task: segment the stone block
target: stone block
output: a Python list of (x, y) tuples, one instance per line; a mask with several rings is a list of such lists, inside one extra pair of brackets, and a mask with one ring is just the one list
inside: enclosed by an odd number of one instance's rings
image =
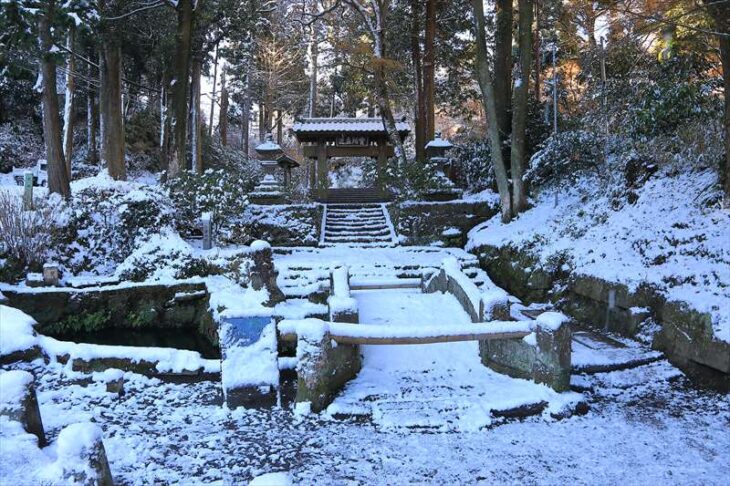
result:
[(93, 486), (113, 486), (113, 479), (109, 466), (103, 442), (101, 429), (96, 425), (91, 423), (76, 423), (66, 427), (61, 431), (57, 440), (57, 462), (61, 465), (63, 481), (70, 483)]
[(35, 435), (38, 439), (38, 444), (40, 448), (46, 445), (45, 434), (35, 389), (35, 377), (27, 371), (13, 370), (5, 372), (0, 375), (0, 416), (5, 416), (14, 421), (20, 422), (26, 432)]
[(352, 345), (337, 344), (331, 338), (329, 332), (325, 332), (320, 336), (300, 335), (298, 339), (297, 354), (298, 361), (297, 368), (297, 389), (296, 402), (310, 402), (311, 410), (316, 413), (325, 409), (349, 380), (353, 379), (359, 371), (361, 366), (361, 360), (358, 346)]

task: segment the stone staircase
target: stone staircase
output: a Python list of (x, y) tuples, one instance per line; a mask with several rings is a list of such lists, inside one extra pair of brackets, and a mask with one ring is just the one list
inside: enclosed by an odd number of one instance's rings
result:
[(385, 206), (381, 204), (329, 204), (325, 206), (324, 223), (320, 240), (320, 246), (344, 245), (349, 246), (380, 247), (391, 247), (397, 245), (396, 235)]
[(331, 204), (368, 204), (384, 202), (388, 200), (388, 196), (384, 194), (380, 191), (374, 188), (328, 188), (326, 198), (322, 201)]

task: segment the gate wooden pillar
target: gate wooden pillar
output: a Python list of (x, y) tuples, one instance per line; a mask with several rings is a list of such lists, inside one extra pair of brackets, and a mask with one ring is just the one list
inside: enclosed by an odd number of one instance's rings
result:
[(319, 144), (317, 147), (317, 177), (318, 181), (317, 188), (318, 198), (325, 199), (327, 195), (328, 183), (328, 172), (327, 147), (323, 144)]

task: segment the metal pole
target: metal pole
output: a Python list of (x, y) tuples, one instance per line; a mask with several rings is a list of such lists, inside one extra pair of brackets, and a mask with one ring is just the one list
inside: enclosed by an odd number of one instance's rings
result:
[(556, 66), (556, 42), (552, 42), (552, 52), (553, 74), (553, 124), (554, 134), (558, 134), (558, 76)]

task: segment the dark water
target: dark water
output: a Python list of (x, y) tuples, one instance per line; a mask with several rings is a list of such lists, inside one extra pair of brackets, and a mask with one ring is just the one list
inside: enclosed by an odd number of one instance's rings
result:
[(61, 336), (55, 336), (60, 339), (83, 343), (148, 347), (164, 347), (198, 351), (204, 359), (220, 359), (219, 347), (215, 346), (204, 336), (193, 329), (134, 329), (112, 328), (99, 331), (87, 332), (68, 333)]

